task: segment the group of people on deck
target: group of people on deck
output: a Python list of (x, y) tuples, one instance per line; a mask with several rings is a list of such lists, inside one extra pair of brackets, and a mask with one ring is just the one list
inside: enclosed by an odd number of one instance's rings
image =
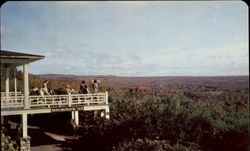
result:
[[(34, 88), (33, 87), (32, 92), (36, 92), (40, 95), (42, 96), (47, 95), (49, 95), (53, 93), (49, 91), (48, 86), (48, 81), (46, 81), (48, 80), (44, 81), (43, 85), (40, 89), (36, 88)], [(79, 93), (82, 94), (86, 94), (90, 93), (90, 92), (87, 85), (85, 81), (83, 80), (80, 85), (80, 89)], [(99, 89), (98, 81), (96, 79), (92, 81), (93, 94), (94, 93), (98, 93)], [(69, 85), (68, 86), (67, 84), (66, 89), (63, 90), (65, 93), (70, 94), (74, 93), (74, 89), (71, 89)], [(62, 90), (61, 87), (60, 90)]]
[[(78, 93), (84, 94), (88, 94), (90, 92), (87, 85), (85, 81), (83, 80), (81, 83), (80, 88), (80, 92)], [(93, 82), (92, 86), (93, 88), (94, 93), (98, 93), (98, 90), (99, 88), (97, 80), (95, 79)]]

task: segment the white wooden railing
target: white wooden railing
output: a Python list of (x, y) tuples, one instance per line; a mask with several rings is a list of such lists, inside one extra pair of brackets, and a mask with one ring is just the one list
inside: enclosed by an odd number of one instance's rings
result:
[(59, 107), (63, 106), (67, 106), (68, 102), (69, 102), (69, 98), (68, 95), (47, 95), (43, 96), (30, 96), (29, 98), (29, 102), (30, 108), (35, 107), (47, 107), (49, 108), (55, 106)]
[(4, 108), (16, 108), (23, 107), (23, 101), (24, 97), (22, 96), (16, 96), (18, 97), (12, 96), (7, 97), (9, 96), (1, 96), (1, 109)]
[[(62, 95), (54, 95), (34, 96), (29, 96), (29, 106), (31, 109), (34, 108), (47, 108), (66, 107), (86, 105), (108, 104), (108, 94), (106, 91), (105, 93), (87, 94), (82, 94)], [(12, 96), (7, 97), (2, 95), (1, 100), (1, 108), (17, 108), (24, 107), (24, 97), (22, 96), (16, 96), (18, 97)]]
[[(9, 92), (9, 96), (16, 96), (14, 95), (19, 96), (23, 96), (22, 92), (18, 91), (19, 92), (14, 93), (16, 92)], [(6, 92), (1, 92), (1, 97), (5, 97), (6, 96)]]

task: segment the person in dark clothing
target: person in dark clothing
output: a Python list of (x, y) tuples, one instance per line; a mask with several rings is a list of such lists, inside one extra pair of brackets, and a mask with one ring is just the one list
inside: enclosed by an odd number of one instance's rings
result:
[(87, 85), (85, 85), (83, 92), (83, 94), (88, 94), (89, 92)]
[(94, 93), (98, 93), (98, 87), (99, 87), (96, 79), (95, 78), (93, 85), (93, 87)]
[(86, 83), (85, 83), (84, 79), (81, 83), (80, 88), (80, 93), (83, 93), (85, 88)]
[(88, 94), (89, 93), (88, 90), (87, 85), (84, 80), (83, 80), (80, 86), (80, 93), (84, 94)]

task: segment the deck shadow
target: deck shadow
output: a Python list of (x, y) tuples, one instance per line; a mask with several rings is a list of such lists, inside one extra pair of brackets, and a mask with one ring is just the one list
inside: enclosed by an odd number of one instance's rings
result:
[(61, 142), (59, 141), (55, 140), (49, 136), (44, 133), (45, 132), (40, 129), (29, 129), (28, 132), (28, 134), (31, 138), (31, 147), (33, 146), (48, 145), (53, 144), (57, 144)]

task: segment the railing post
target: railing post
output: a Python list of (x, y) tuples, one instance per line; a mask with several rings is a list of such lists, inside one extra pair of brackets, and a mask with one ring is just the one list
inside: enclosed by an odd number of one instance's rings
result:
[(106, 90), (105, 95), (105, 103), (108, 104), (108, 92)]
[(72, 99), (70, 92), (68, 95), (68, 106), (71, 107)]

